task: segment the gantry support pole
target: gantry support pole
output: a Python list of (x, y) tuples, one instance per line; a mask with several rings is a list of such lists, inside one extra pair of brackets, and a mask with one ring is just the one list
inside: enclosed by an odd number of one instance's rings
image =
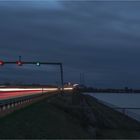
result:
[[(62, 63), (52, 62), (39, 62), (41, 66), (42, 65), (59, 65), (60, 67), (60, 73), (61, 87), (61, 93), (64, 93), (64, 77), (63, 68), (63, 64)], [(27, 62), (21, 60), (21, 56), (19, 56), (19, 60), (18, 61), (21, 61), (21, 64), (35, 64), (38, 62), (31, 61), (33, 62), (29, 61), (25, 61)], [(17, 61), (6, 61), (6, 63), (4, 60), (4, 64), (17, 64)], [(20, 64), (20, 66), (21, 66), (21, 65)]]

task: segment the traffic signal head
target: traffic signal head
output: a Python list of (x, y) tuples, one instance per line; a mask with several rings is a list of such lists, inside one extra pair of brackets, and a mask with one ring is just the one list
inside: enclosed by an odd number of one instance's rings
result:
[(39, 66), (40, 66), (40, 62), (37, 62), (36, 65)]
[(23, 63), (20, 61), (16, 61), (16, 63), (18, 66), (22, 66)]
[(0, 60), (0, 65), (3, 66), (4, 65), (4, 61)]

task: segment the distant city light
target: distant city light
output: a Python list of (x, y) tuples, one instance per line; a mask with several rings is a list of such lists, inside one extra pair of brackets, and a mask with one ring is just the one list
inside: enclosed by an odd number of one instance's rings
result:
[(79, 85), (80, 84), (74, 84), (73, 87), (75, 87)]

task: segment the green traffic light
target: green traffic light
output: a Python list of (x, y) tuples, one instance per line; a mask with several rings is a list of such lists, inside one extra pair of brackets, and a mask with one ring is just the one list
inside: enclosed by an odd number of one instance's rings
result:
[(39, 66), (40, 66), (40, 62), (37, 62), (36, 65)]

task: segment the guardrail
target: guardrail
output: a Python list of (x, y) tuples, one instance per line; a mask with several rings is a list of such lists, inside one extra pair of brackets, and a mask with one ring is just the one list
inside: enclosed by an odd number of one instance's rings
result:
[(32, 101), (32, 100), (42, 96), (45, 94), (43, 92), (42, 94), (32, 95), (20, 97), (8, 99), (2, 100), (0, 102), (0, 112), (4, 111), (8, 109), (13, 108), (24, 103), (28, 103)]

